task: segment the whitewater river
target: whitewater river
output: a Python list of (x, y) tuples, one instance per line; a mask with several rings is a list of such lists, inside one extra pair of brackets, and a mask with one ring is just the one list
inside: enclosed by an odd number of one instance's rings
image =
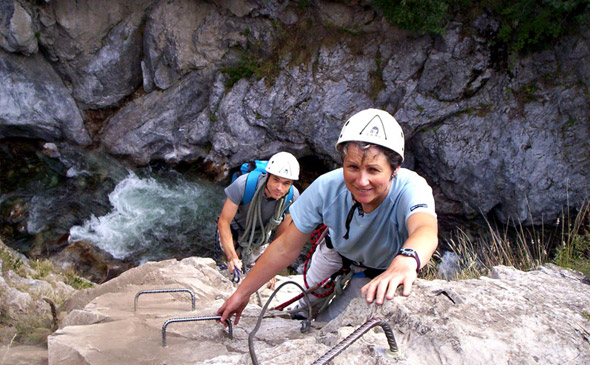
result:
[(45, 247), (45, 253), (51, 253), (71, 242), (82, 241), (89, 242), (119, 259), (142, 263), (147, 261), (192, 256), (212, 256), (215, 222), (224, 201), (223, 187), (198, 177), (198, 171), (180, 173), (166, 167), (132, 169), (98, 151), (84, 151), (67, 146), (25, 141), (4, 142), (0, 143), (0, 225), (3, 241), (25, 253), (35, 248)]

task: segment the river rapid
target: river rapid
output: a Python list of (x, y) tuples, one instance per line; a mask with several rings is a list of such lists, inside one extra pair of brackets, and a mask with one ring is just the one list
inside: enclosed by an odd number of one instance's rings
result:
[(26, 140), (1, 140), (0, 145), (0, 235), (7, 245), (30, 257), (49, 257), (70, 244), (81, 241), (89, 243), (119, 260), (137, 265), (149, 261), (193, 256), (212, 257), (215, 225), (224, 200), (223, 186), (200, 177), (199, 171), (177, 171), (166, 166), (154, 166), (142, 168), (132, 168), (99, 151), (78, 149), (69, 145)]

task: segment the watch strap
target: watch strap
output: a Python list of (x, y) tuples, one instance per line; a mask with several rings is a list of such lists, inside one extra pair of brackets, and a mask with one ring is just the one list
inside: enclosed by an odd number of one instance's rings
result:
[(398, 252), (397, 256), (401, 255), (409, 257), (413, 257), (416, 261), (417, 263), (417, 267), (416, 272), (419, 273), (421, 269), (421, 262), (419, 257), (417, 253), (414, 249), (408, 248), (400, 248), (399, 252)]

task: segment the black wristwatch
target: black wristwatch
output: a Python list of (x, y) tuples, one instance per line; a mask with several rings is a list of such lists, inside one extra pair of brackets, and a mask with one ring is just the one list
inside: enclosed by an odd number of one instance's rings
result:
[(409, 257), (413, 257), (416, 261), (417, 263), (417, 267), (416, 272), (419, 273), (421, 268), (421, 263), (419, 257), (417, 253), (414, 249), (408, 248), (401, 248), (396, 256), (396, 257), (400, 255)]

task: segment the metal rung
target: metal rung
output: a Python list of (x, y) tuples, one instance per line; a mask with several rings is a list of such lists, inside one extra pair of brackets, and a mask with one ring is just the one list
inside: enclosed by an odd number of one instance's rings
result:
[(391, 327), (387, 322), (378, 318), (374, 318), (369, 320), (346, 338), (321, 357), (312, 364), (315, 365), (324, 365), (331, 360), (372, 328), (378, 325), (380, 325), (383, 329), (390, 347), (389, 350), (390, 353), (396, 353), (398, 349)]
[[(201, 321), (208, 320), (219, 320), (222, 316), (205, 316), (201, 317), (176, 318), (170, 319), (165, 322), (162, 327), (162, 347), (166, 347), (166, 329), (169, 324), (175, 322)], [(233, 332), (231, 320), (227, 319), (224, 321), (228, 324), (229, 338), (233, 340)]]
[(192, 309), (194, 312), (195, 308), (195, 297), (192, 291), (188, 289), (159, 289), (157, 290), (144, 290), (137, 293), (134, 300), (134, 311), (138, 310), (137, 309), (137, 305), (139, 296), (143, 294), (163, 293), (178, 292), (187, 292), (191, 295), (192, 305)]

